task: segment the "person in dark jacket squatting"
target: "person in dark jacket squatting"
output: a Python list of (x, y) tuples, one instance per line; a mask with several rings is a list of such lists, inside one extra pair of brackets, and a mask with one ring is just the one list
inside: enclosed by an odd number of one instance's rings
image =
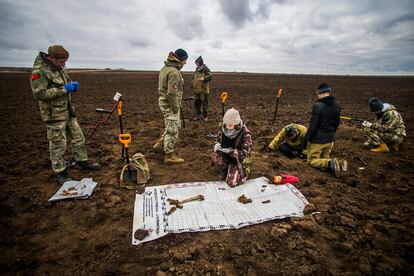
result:
[(218, 139), (214, 146), (214, 151), (211, 155), (212, 163), (220, 168), (220, 178), (225, 180), (229, 186), (234, 187), (240, 184), (246, 180), (251, 171), (251, 161), (252, 140), (251, 133), (243, 123), (239, 113), (236, 109), (232, 108), (225, 113), (221, 130), (219, 134)]
[(310, 166), (324, 170), (330, 169), (334, 173), (336, 177), (340, 177), (347, 171), (348, 165), (347, 161), (343, 159), (330, 158), (330, 153), (334, 144), (334, 136), (339, 124), (341, 108), (332, 95), (331, 87), (325, 83), (321, 83), (316, 91), (317, 101), (313, 106), (312, 113), (308, 129), (303, 142), (302, 148), (307, 148), (307, 162)]

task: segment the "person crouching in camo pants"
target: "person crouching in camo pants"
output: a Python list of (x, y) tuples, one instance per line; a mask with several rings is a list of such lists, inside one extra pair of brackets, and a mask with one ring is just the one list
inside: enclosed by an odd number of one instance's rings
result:
[(251, 172), (251, 164), (252, 160), (251, 156), (252, 146), (252, 140), (251, 133), (243, 123), (239, 113), (236, 109), (232, 108), (224, 114), (222, 127), (217, 140), (214, 146), (214, 150), (211, 155), (211, 159), (214, 165), (220, 168), (219, 178), (225, 180), (230, 187), (234, 187), (245, 181)]

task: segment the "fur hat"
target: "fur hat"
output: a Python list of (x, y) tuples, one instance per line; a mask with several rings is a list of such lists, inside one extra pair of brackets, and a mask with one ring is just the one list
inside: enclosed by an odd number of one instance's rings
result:
[(239, 113), (236, 109), (232, 108), (228, 110), (227, 110), (225, 114), (224, 113), (223, 122), (226, 125), (238, 125), (243, 122), (242, 121)]
[(57, 59), (68, 59), (69, 57), (69, 52), (61, 45), (53, 45), (48, 47), (48, 53), (49, 57)]
[(177, 58), (181, 61), (187, 60), (188, 59), (188, 55), (186, 51), (180, 48), (178, 49), (177, 49), (174, 53)]
[(382, 110), (383, 108), (383, 103), (374, 97), (370, 98), (369, 102), (370, 110), (373, 112), (377, 112)]

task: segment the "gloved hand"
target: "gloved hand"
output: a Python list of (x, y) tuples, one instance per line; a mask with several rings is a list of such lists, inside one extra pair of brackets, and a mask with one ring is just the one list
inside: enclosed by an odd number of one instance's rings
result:
[(224, 153), (228, 154), (234, 149), (230, 148), (221, 148), (221, 146), (219, 150)]
[(68, 83), (70, 84), (65, 84), (64, 86), (66, 90), (66, 93), (72, 92), (74, 91), (74, 87), (73, 83)]
[(262, 148), (262, 152), (267, 152), (268, 153), (272, 151), (268, 146), (267, 144), (263, 144)]
[(74, 88), (74, 91), (78, 91), (80, 86), (81, 85), (77, 82), (79, 81), (73, 81), (72, 84)]
[(372, 126), (372, 123), (368, 121), (364, 121), (362, 124), (362, 126), (369, 128)]
[(214, 152), (216, 152), (220, 150), (221, 148), (221, 144), (217, 142), (214, 144)]

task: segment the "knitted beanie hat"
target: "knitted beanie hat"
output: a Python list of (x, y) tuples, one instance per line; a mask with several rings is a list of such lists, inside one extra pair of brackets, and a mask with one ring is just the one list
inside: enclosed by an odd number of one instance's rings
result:
[(383, 108), (383, 103), (374, 97), (370, 98), (369, 102), (370, 110), (373, 112), (377, 112), (382, 110)]
[(177, 58), (181, 61), (187, 60), (188, 59), (188, 55), (186, 51), (180, 48), (178, 49), (177, 49), (174, 53)]
[(239, 113), (236, 109), (232, 108), (228, 110), (227, 110), (225, 114), (224, 113), (223, 122), (226, 125), (238, 125), (243, 122), (242, 121)]
[(322, 93), (327, 92), (331, 93), (332, 91), (331, 87), (326, 83), (321, 83), (317, 89), (316, 92), (316, 94), (318, 94)]
[(195, 60), (195, 64), (199, 67), (203, 65), (204, 64), (203, 60), (201, 56), (200, 56)]
[(57, 59), (68, 59), (69, 57), (69, 52), (61, 45), (53, 45), (48, 48), (48, 53), (49, 57)]

